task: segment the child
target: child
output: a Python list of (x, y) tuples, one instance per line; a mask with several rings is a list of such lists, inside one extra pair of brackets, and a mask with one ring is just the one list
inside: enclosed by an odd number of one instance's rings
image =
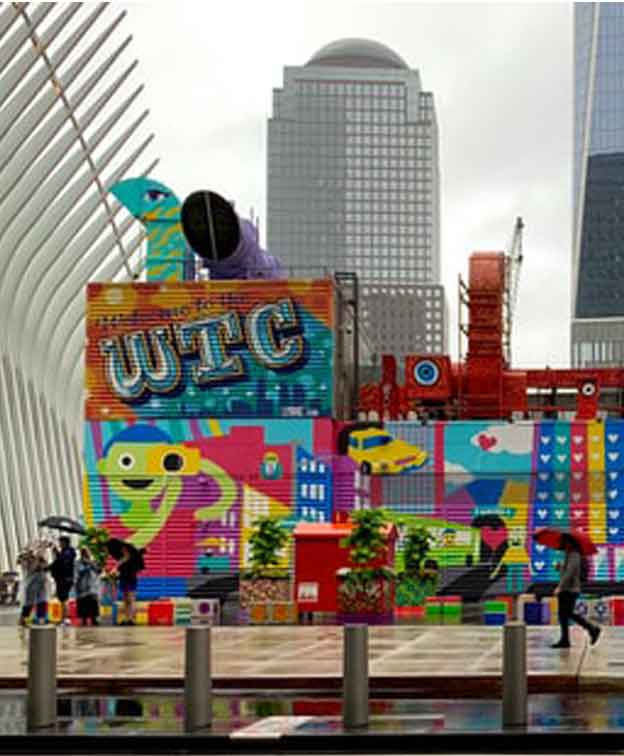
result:
[(74, 571), (74, 583), (77, 601), (77, 612), (83, 626), (87, 625), (90, 620), (92, 626), (98, 625), (99, 607), (98, 601), (99, 581), (99, 569), (94, 562), (88, 549), (84, 547), (80, 549), (80, 558), (75, 562)]

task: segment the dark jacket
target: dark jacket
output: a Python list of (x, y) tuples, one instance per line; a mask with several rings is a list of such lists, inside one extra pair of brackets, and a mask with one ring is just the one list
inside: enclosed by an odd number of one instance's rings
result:
[(50, 567), (50, 571), (54, 580), (58, 582), (65, 581), (63, 582), (73, 583), (74, 577), (74, 566), (76, 558), (76, 551), (71, 547), (67, 547), (56, 553), (56, 556)]

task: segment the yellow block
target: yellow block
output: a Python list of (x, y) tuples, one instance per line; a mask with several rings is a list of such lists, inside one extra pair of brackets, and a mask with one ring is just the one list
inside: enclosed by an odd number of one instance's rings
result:
[[(604, 424), (592, 421), (587, 424), (587, 444), (588, 464), (587, 468), (590, 472), (605, 471), (605, 459)], [(591, 487), (591, 476), (590, 478), (590, 489)]]
[(121, 624), (122, 621), (125, 621), (125, 614), (123, 605), (120, 601), (116, 603), (117, 609), (117, 624)]
[(51, 623), (59, 624), (62, 620), (62, 611), (60, 603), (56, 600), (53, 600), (48, 603), (48, 618)]
[(135, 615), (135, 621), (136, 625), (149, 625), (149, 616), (147, 611), (137, 611)]
[(556, 597), (551, 597), (548, 599), (550, 606), (550, 624), (554, 625), (558, 624), (558, 602)]

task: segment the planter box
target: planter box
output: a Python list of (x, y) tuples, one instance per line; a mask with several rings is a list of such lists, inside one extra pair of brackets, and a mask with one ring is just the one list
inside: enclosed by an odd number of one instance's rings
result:
[(291, 595), (291, 582), (289, 577), (277, 577), (275, 578), (257, 578), (253, 579), (245, 578), (240, 580), (239, 595), (240, 593), (240, 604), (241, 608), (249, 608), (252, 604), (269, 603), (290, 603), (292, 598)]
[(382, 613), (360, 612), (344, 612), (338, 613), (336, 617), (337, 623), (345, 625), (350, 624), (383, 625), (394, 624), (394, 611)]
[(350, 590), (346, 579), (339, 584), (338, 593), (338, 613), (341, 617), (345, 615), (388, 616), (393, 616), (393, 597), (390, 583), (382, 578), (377, 578), (365, 589)]

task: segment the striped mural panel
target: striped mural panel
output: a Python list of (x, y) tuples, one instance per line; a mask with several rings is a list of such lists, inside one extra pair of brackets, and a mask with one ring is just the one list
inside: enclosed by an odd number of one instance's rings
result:
[(334, 338), (335, 300), (332, 280), (263, 282), (239, 280), (173, 283), (89, 284), (87, 301), (86, 416), (88, 420), (133, 420), (142, 418), (229, 417), (330, 417), (334, 408)]

